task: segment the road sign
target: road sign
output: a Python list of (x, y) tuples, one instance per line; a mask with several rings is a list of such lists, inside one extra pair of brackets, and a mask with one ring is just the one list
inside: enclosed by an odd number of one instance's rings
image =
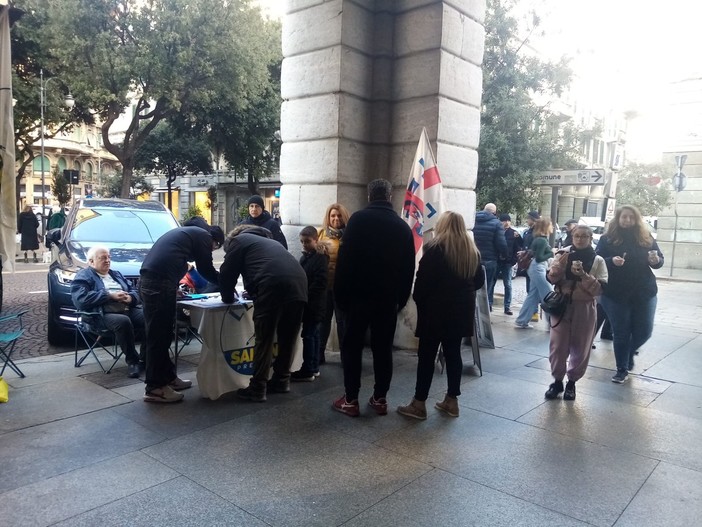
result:
[(582, 170), (554, 170), (541, 173), (534, 177), (535, 184), (552, 186), (557, 185), (605, 185), (605, 173), (603, 169), (584, 169)]
[(673, 186), (676, 192), (680, 192), (685, 189), (687, 181), (687, 176), (681, 172), (677, 172), (673, 177)]

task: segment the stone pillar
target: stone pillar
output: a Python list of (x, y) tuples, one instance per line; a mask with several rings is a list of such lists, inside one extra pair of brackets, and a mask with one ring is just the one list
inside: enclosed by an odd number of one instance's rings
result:
[(300, 225), (320, 225), (327, 205), (338, 200), (353, 211), (363, 207), (366, 201), (366, 183), (378, 177), (389, 179), (395, 186), (394, 202), (399, 212), (411, 164), (422, 127), (426, 127), (432, 141), (444, 186), (444, 194), (448, 208), (461, 212), (472, 226), (475, 207), (474, 189), (477, 171), (484, 36), (483, 23), (485, 0), (454, 0), (450, 3), (436, 0), (289, 0), (283, 24), (282, 110), (281, 121), (281, 214), (285, 221), (286, 236), (295, 238)]

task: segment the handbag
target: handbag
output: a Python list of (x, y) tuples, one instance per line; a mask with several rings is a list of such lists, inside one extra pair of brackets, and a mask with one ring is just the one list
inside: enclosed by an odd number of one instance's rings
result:
[(517, 252), (517, 268), (518, 272), (525, 272), (529, 267), (533, 259), (534, 255), (533, 251), (529, 250), (525, 250)]
[(570, 294), (561, 293), (560, 291), (550, 291), (541, 302), (540, 305), (543, 311), (553, 316), (562, 316), (565, 312), (571, 300)]

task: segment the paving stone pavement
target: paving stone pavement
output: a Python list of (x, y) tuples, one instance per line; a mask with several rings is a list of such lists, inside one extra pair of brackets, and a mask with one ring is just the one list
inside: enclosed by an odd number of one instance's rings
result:
[[(319, 380), (293, 385), (290, 394), (271, 394), (265, 404), (242, 402), (229, 393), (215, 401), (202, 398), (196, 381), (181, 404), (158, 406), (142, 402), (142, 381), (125, 378), (123, 368), (104, 376), (92, 361), (74, 369), (70, 351), (20, 360), (26, 379), (6, 372), (11, 401), (0, 406), (0, 517), (7, 526), (180, 525), (302, 526), (497, 525), (695, 526), (702, 515), (702, 341), (697, 321), (701, 313), (702, 283), (660, 281), (658, 320), (651, 340), (643, 348), (630, 381), (621, 386), (609, 382), (614, 366), (611, 343), (598, 341), (575, 401), (544, 401), (543, 394), (551, 379), (548, 361), (548, 332), (543, 321), (531, 330), (515, 329), (512, 318), (495, 309), (492, 320), (496, 349), (481, 349), (483, 376), (466, 360), (458, 420), (434, 411), (432, 402), (444, 396), (445, 378), (437, 372), (428, 403), (429, 418), (425, 421), (408, 420), (393, 411), (410, 400), (415, 384), (416, 356), (409, 350), (395, 350), (389, 416), (377, 416), (363, 403), (371, 394), (373, 382), (371, 356), (365, 353), (360, 418), (353, 419), (333, 411), (330, 402), (344, 390), (338, 353), (330, 353)], [(191, 344), (179, 364), (182, 376), (193, 375), (200, 350)]]

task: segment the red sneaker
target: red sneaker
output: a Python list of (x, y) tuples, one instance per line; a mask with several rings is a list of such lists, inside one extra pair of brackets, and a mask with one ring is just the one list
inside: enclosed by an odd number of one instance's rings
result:
[(386, 399), (384, 398), (375, 399), (372, 395), (367, 404), (374, 409), (378, 415), (387, 415), (387, 410), (388, 404)]
[(352, 401), (347, 401), (345, 394), (338, 399), (334, 401), (332, 405), (333, 409), (352, 417), (357, 417), (360, 415), (359, 404), (357, 399)]

